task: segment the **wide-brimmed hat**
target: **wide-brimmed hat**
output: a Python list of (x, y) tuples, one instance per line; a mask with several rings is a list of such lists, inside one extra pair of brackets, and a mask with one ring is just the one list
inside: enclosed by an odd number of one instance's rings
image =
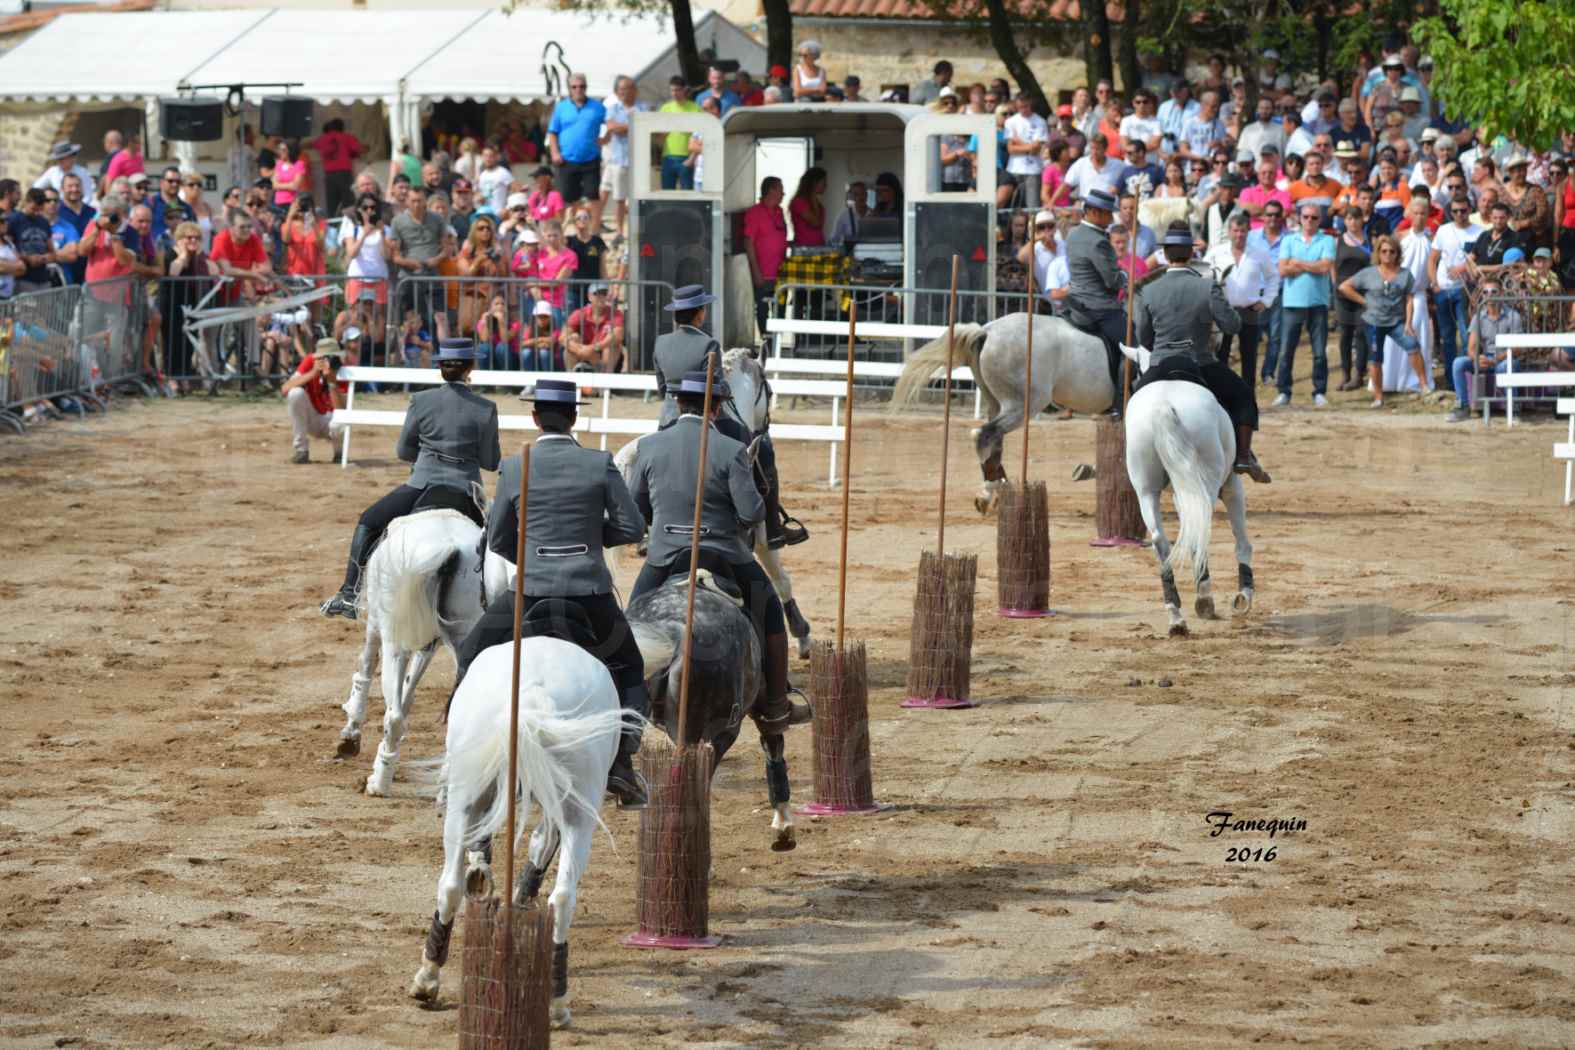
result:
[(1360, 152), (1357, 148), (1354, 143), (1348, 140), (1342, 140), (1336, 146), (1332, 154), (1337, 158), (1346, 159), (1351, 159), (1360, 157)]
[(1502, 161), (1502, 168), (1506, 171), (1515, 167), (1530, 165), (1530, 156), (1523, 152), (1517, 151), (1512, 153)]
[(1160, 245), (1168, 247), (1176, 247), (1183, 246), (1191, 248), (1194, 244), (1194, 238), (1190, 230), (1168, 230), (1161, 236)]
[(48, 153), (49, 160), (56, 161), (79, 154), (82, 148), (79, 144), (70, 142), (61, 142), (53, 145)]
[(352, 325), (345, 328), (342, 334), (345, 341), (352, 342), (361, 338), (363, 334), (360, 328)]
[(1407, 85), (1400, 91), (1399, 98), (1399, 102), (1412, 102), (1421, 103), (1422, 99), (1421, 93), (1415, 86)]
[(540, 244), (540, 237), (536, 232), (528, 227), (525, 227), (518, 232), (517, 240), (521, 243), (526, 244)]
[(342, 354), (342, 349), (340, 343), (335, 339), (331, 337), (318, 338), (314, 346), (314, 353), (317, 355)]
[(1239, 190), (1244, 188), (1246, 184), (1242, 178), (1233, 172), (1228, 172), (1218, 180), (1218, 187)]
[(1034, 216), (1034, 226), (1037, 227), (1047, 224), (1054, 225), (1055, 219), (1053, 212), (1047, 209), (1042, 209)]
[(1424, 143), (1434, 141), (1440, 137), (1440, 132), (1435, 128), (1430, 127), (1423, 130), (1420, 137), (1420, 141)]
[(577, 406), (587, 403), (580, 399), (577, 385), (572, 381), (552, 379), (543, 379), (536, 382), (533, 390), (521, 393), (520, 400), (534, 403), (561, 406)]
[(448, 361), (475, 361), (478, 355), (474, 340), (467, 338), (449, 338), (440, 340), (439, 348), (434, 360), (439, 362)]
[(672, 301), (663, 307), (666, 312), (675, 312), (695, 309), (707, 305), (716, 301), (716, 297), (705, 291), (704, 286), (697, 284), (678, 287), (674, 291), (674, 297)]
[(1084, 194), (1083, 201), (1085, 209), (1090, 207), (1115, 212), (1118, 208), (1117, 200), (1113, 194), (1102, 188), (1096, 187), (1089, 190)]
[(1385, 56), (1382, 62), (1382, 68), (1398, 67), (1404, 69), (1406, 64), (1403, 59), (1398, 53), (1390, 54)]
[[(690, 371), (683, 375), (677, 393), (688, 395), (704, 395), (706, 388), (706, 371)], [(714, 374), (711, 383), (711, 390), (713, 401), (731, 398), (731, 392), (726, 380)]]

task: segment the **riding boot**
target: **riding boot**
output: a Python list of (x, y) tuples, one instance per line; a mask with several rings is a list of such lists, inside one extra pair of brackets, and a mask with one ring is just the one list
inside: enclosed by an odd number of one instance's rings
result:
[(1236, 425), (1237, 441), (1237, 453), (1234, 468), (1234, 473), (1245, 474), (1257, 483), (1268, 484), (1273, 480), (1257, 460), (1251, 449), (1252, 427), (1247, 425)]
[[(641, 746), (641, 727), (626, 725), (621, 732), (618, 750), (609, 771), (606, 789), (617, 801), (621, 809), (642, 809), (648, 802), (646, 783), (633, 766), (632, 759)], [(620, 691), (620, 701), (623, 708), (648, 719), (651, 709), (651, 702), (643, 681), (623, 685)]]
[(813, 712), (807, 703), (789, 701), (787, 635), (785, 631), (765, 636), (764, 668), (766, 680), (766, 697), (763, 708), (753, 714), (761, 733), (783, 732), (788, 726), (807, 723), (812, 720)]
[(1107, 338), (1105, 342), (1109, 370), (1114, 394), (1112, 402), (1105, 414), (1115, 420), (1121, 419), (1123, 410), (1123, 393), (1122, 362), (1124, 358), (1117, 343)]
[(342, 616), (353, 621), (357, 619), (357, 590), (370, 550), (377, 538), (370, 528), (358, 524), (352, 538), (344, 581), (340, 590), (321, 605), (320, 611), (323, 616)]

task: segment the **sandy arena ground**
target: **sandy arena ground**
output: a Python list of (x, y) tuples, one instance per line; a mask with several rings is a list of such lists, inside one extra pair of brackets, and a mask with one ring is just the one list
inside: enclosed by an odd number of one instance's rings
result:
[[(973, 685), (982, 707), (956, 712), (901, 712), (915, 563), (933, 536), (939, 416), (859, 410), (849, 631), (870, 645), (878, 817), (803, 821), (796, 853), (770, 854), (759, 751), (741, 743), (716, 779), (712, 919), (726, 946), (697, 955), (639, 953), (616, 944), (633, 926), (636, 816), (606, 811), (617, 845), (598, 837), (573, 929), (572, 1027), (556, 1046), (843, 1047), (1554, 1047), (1575, 1045), (1575, 720), (1571, 713), (1571, 522), (1549, 451), (1562, 426), (1445, 426), (1437, 411), (1366, 413), (1344, 404), (1271, 415), (1258, 444), (1277, 481), (1248, 489), (1259, 599), (1246, 619), (1197, 622), (1191, 640), (1168, 640), (1151, 554), (1090, 549), (1094, 486), (1065, 480), (1093, 451), (1088, 421), (1036, 423), (1034, 475), (1051, 482), (1055, 619), (1010, 623), (995, 616), (995, 527), (970, 506), (978, 478), (965, 418), (954, 421), (948, 543), (981, 554)], [(121, 403), (110, 415), (0, 441), (0, 518), (9, 555), (0, 579), (0, 1048), (432, 1047), (453, 1045), (460, 939), (435, 1011), (405, 998), (430, 913), (441, 846), (433, 808), (405, 783), (392, 801), (357, 794), (371, 759), (332, 760), (360, 628), (315, 612), (336, 583), (355, 514), (402, 477), (389, 432), (360, 432), (356, 468), (287, 465), (288, 423), (278, 400)], [(804, 609), (822, 634), (834, 614), (837, 499), (824, 488), (826, 446), (781, 445), (789, 505), (815, 533), (789, 560)], [(418, 694), (406, 757), (434, 754), (453, 665), (441, 656)], [(1297, 834), (1209, 834), (1212, 811), (1307, 822)], [(795, 794), (811, 797), (808, 730), (789, 736)], [(1234, 574), (1222, 515), (1211, 546), (1227, 605)], [(1228, 848), (1273, 846), (1273, 862), (1227, 863)]]

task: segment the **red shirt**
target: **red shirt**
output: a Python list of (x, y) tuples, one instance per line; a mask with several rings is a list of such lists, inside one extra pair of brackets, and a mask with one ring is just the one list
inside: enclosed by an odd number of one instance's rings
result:
[[(255, 232), (243, 243), (238, 243), (232, 240), (230, 230), (222, 230), (215, 236), (210, 258), (216, 262), (222, 260), (239, 269), (253, 269), (268, 261), (261, 237)], [(226, 290), (226, 301), (232, 301), (239, 296), (239, 291), (235, 283), (231, 283)]]
[(609, 310), (599, 319), (595, 317), (593, 307), (587, 306), (574, 311), (568, 318), (564, 330), (565, 335), (571, 331), (583, 345), (593, 344), (607, 333), (611, 328), (623, 326), (623, 315), (615, 310)]
[[(120, 234), (99, 227), (95, 235), (93, 243), (88, 252), (85, 275), (87, 282), (105, 281), (128, 275), (132, 272), (130, 265), (122, 264), (117, 260), (113, 248), (113, 243), (120, 238)], [(104, 292), (94, 288), (95, 296), (104, 301), (112, 301), (118, 299), (122, 302), (129, 302), (129, 287), (112, 286), (111, 290)]]
[(767, 280), (775, 280), (782, 261), (786, 256), (788, 241), (786, 220), (779, 207), (772, 207), (762, 202), (750, 207), (745, 213), (743, 225), (743, 235), (754, 243), (756, 258), (762, 277)]
[[(328, 414), (333, 412), (335, 407), (332, 396), (327, 384), (320, 375), (315, 375), (303, 387), (314, 410), (320, 414)], [(308, 353), (303, 358), (297, 370), (297, 374), (303, 375), (315, 372), (316, 366), (316, 356)], [(347, 383), (336, 384), (342, 394), (347, 388)]]
[(355, 136), (345, 132), (324, 132), (309, 145), (317, 151), (322, 160), (324, 172), (351, 171), (354, 158), (362, 154), (365, 148)]
[(293, 275), (317, 275), (325, 273), (324, 246), (321, 238), (322, 228), (320, 223), (312, 233), (307, 231), (303, 220), (298, 219), (285, 226), (283, 234), (287, 252), (286, 272)]

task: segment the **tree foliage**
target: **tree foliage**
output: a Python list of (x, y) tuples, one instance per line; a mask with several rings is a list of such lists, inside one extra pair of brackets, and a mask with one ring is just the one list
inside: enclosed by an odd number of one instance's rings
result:
[(1487, 127), (1491, 135), (1504, 134), (1532, 148), (1543, 149), (1555, 145), (1560, 132), (1575, 128), (1575, 8), (1568, 0), (1522, 0), (1517, 5), (1501, 0), (1441, 0), (1442, 16), (1425, 19), (1414, 28), (1415, 40), (1433, 57), (1438, 73), (1430, 87), (1451, 114)]

